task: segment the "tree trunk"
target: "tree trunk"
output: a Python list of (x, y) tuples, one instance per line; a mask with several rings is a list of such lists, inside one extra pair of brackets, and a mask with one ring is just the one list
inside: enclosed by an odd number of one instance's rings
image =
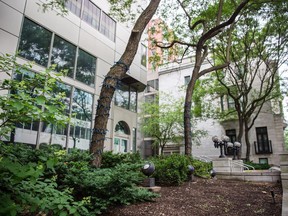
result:
[(184, 109), (184, 131), (185, 151), (185, 155), (189, 155), (189, 157), (192, 153), (192, 135), (191, 116), (192, 98), (195, 84), (197, 80), (197, 77), (200, 67), (196, 67), (196, 64), (193, 71), (192, 77), (187, 87), (185, 100)]
[(246, 161), (250, 161), (250, 157), (251, 145), (249, 139), (249, 133), (248, 124), (245, 120), (245, 135), (246, 151)]
[(101, 163), (105, 137), (110, 108), (113, 96), (118, 84), (124, 76), (128, 70), (137, 52), (138, 47), (142, 34), (152, 17), (155, 13), (161, 0), (151, 0), (149, 4), (145, 10), (141, 14), (137, 20), (134, 27), (131, 32), (129, 40), (125, 50), (119, 61), (114, 64), (104, 79), (97, 105), (96, 112), (95, 120), (92, 137), (90, 148), (90, 152), (93, 156), (91, 163), (93, 166), (100, 167)]

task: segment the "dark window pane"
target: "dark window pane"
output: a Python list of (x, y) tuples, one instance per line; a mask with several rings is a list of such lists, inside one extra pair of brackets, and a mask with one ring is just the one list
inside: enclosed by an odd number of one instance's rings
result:
[(80, 49), (79, 48), (79, 52), (77, 62), (76, 79), (92, 87), (94, 87), (95, 76), (96, 66), (96, 58)]
[(73, 113), (77, 119), (81, 120), (88, 121), (90, 122), (92, 119), (92, 109), (93, 99), (92, 94), (90, 94), (84, 91), (77, 89), (75, 89), (73, 97), (73, 102), (72, 107)]
[(59, 72), (59, 71), (64, 70), (68, 70), (68, 76), (73, 78), (73, 74), (75, 61), (76, 53), (76, 46), (66, 41), (58, 36), (55, 36), (54, 41), (51, 58), (51, 64), (56, 64), (56, 66), (55, 70)]
[(52, 34), (52, 33), (41, 26), (33, 22), (26, 18), (25, 18), (22, 30), (20, 42), (19, 47), (19, 55), (29, 60), (34, 61), (38, 64), (42, 65), (43, 66), (47, 66), (48, 62), (49, 53)]
[(116, 89), (115, 94), (115, 105), (126, 109), (129, 109), (129, 86), (125, 85), (126, 84), (122, 84), (119, 86), (120, 87)]

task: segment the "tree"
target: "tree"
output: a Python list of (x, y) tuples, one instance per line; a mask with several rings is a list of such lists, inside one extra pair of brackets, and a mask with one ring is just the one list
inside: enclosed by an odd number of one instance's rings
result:
[[(244, 133), (245, 143), (247, 147), (246, 158), (249, 162), (251, 147), (249, 137), (249, 133), (261, 111), (267, 107), (267, 102), (276, 102), (276, 109), (281, 101), (282, 93), (280, 90), (281, 76), (279, 76), (279, 68), (286, 62), (288, 57), (287, 52), (288, 44), (287, 37), (288, 31), (287, 27), (288, 17), (286, 11), (288, 4), (284, 2), (282, 4), (274, 5), (266, 4), (265, 10), (252, 11), (248, 13), (244, 17), (233, 30), (232, 37), (232, 42), (230, 53), (231, 63), (224, 72), (218, 71), (216, 73), (217, 80), (222, 87), (221, 94), (229, 96), (235, 105), (233, 109), (229, 110), (226, 114), (231, 117), (236, 114), (239, 127), (239, 131), (236, 140), (241, 141)], [(219, 61), (224, 61), (226, 58), (225, 43), (219, 43), (215, 53)], [(218, 85), (212, 88), (220, 90)], [(273, 109), (273, 106), (267, 109)], [(226, 40), (222, 37), (222, 41)], [(267, 14), (269, 11), (269, 17)]]
[[(9, 55), (2, 55), (0, 58), (0, 74), (6, 73), (12, 78), (3, 80), (0, 87), (1, 94), (0, 99), (0, 107), (1, 111), (0, 116), (0, 137), (7, 137), (7, 134), (15, 129), (16, 124), (31, 124), (32, 121), (41, 123), (44, 122), (63, 126), (69, 122), (69, 118), (63, 114), (65, 111), (65, 106), (63, 103), (64, 93), (59, 91), (59, 84), (61, 73), (52, 75), (51, 71), (54, 68), (49, 68), (45, 71), (38, 73), (34, 73), (30, 72), (32, 66), (31, 62), (20, 66), (16, 61), (16, 57)], [(13, 68), (13, 75), (10, 73)]]
[[(155, 41), (156, 46), (160, 47), (163, 49), (169, 49), (177, 46), (182, 53), (180, 53), (182, 57), (192, 52), (195, 56), (195, 64), (192, 73), (191, 79), (188, 85), (186, 93), (184, 109), (184, 120), (185, 154), (191, 155), (192, 149), (192, 134), (191, 117), (192, 99), (196, 82), (200, 77), (210, 72), (224, 68), (229, 65), (229, 55), (224, 63), (213, 65), (209, 68), (201, 70), (201, 66), (204, 61), (210, 59), (208, 58), (209, 49), (217, 38), (216, 36), (223, 32), (230, 32), (229, 26), (233, 26), (237, 18), (241, 12), (243, 10), (250, 7), (255, 1), (244, 0), (242, 1), (233, 1), (233, 2), (221, 0), (217, 1), (183, 1), (177, 0), (177, 4), (168, 4), (164, 13), (160, 14), (165, 18), (167, 18), (167, 14), (177, 13), (177, 16), (171, 21), (173, 32), (173, 40), (171, 40), (171, 33), (166, 32), (166, 40), (160, 41)], [(228, 41), (227, 48), (227, 52), (228, 54), (231, 41)], [(182, 10), (182, 15), (179, 15), (179, 10)], [(170, 12), (167, 12), (167, 7), (170, 8)], [(182, 20), (186, 20), (184, 24)], [(178, 47), (182, 46), (182, 49)]]
[(101, 89), (100, 95), (98, 101), (92, 137), (90, 148), (90, 151), (93, 156), (92, 165), (99, 167), (101, 164), (102, 155), (108, 119), (109, 115), (110, 107), (115, 90), (118, 84), (124, 76), (128, 70), (136, 54), (138, 47), (139, 42), (141, 38), (142, 34), (146, 27), (146, 26), (154, 14), (161, 0), (152, 0), (144, 11), (140, 15), (135, 24), (131, 32), (126, 48), (124, 52), (118, 61), (112, 66), (110, 70), (105, 77)]
[[(140, 125), (142, 132), (148, 136), (154, 138), (154, 144), (158, 147), (160, 147), (160, 154), (163, 155), (163, 151), (167, 144), (169, 143), (181, 145), (183, 141), (184, 134), (183, 119), (183, 107), (184, 99), (182, 98), (177, 101), (170, 96), (164, 93), (159, 93), (153, 101), (148, 101), (142, 104), (141, 108), (140, 119), (141, 122)], [(192, 138), (196, 141), (202, 136), (206, 134), (205, 131), (199, 130), (193, 130)], [(193, 122), (196, 122), (195, 118)]]

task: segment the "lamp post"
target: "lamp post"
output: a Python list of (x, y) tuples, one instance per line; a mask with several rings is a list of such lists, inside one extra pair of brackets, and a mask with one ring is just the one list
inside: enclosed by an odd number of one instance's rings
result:
[(233, 142), (235, 143), (228, 142), (227, 144), (227, 148), (232, 148), (233, 152), (233, 160), (236, 160), (236, 156), (237, 156), (241, 146), (241, 143), (239, 142)]
[(228, 136), (222, 136), (222, 139), (219, 139), (218, 136), (213, 136), (212, 139), (213, 143), (214, 141), (214, 146), (215, 148), (219, 148), (220, 146), (220, 154), (219, 158), (225, 158), (225, 155), (223, 153), (223, 146), (225, 151), (225, 148), (226, 150), (227, 144), (229, 141), (230, 140)]

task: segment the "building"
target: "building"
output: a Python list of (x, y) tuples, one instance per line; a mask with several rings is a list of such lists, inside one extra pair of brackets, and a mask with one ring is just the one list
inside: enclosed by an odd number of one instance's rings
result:
[[(36, 0), (0, 0), (0, 53), (18, 54), (17, 61), (21, 64), (31, 60), (35, 62), (31, 71), (26, 73), (41, 71), (53, 64), (57, 64), (56, 72), (62, 69), (68, 69), (68, 74), (62, 80), (61, 88), (66, 94), (67, 114), (74, 116), (72, 120), (73, 124), (69, 125), (65, 128), (57, 128), (57, 126), (32, 121), (31, 124), (19, 124), (16, 129), (15, 141), (35, 145), (36, 143), (59, 144), (68, 148), (76, 147), (82, 149), (88, 149), (91, 137), (91, 129), (93, 125), (96, 108), (102, 82), (106, 74), (122, 54), (125, 48), (131, 31), (125, 24), (118, 22), (108, 15), (109, 11), (109, 3), (105, 0), (68, 0), (66, 4), (69, 13), (61, 17), (55, 9), (43, 12), (39, 6), (43, 2)], [(111, 107), (104, 150), (111, 150), (115, 152), (130, 152), (138, 150), (140, 143), (140, 136), (138, 136), (137, 119), (137, 113), (138, 93), (144, 90), (147, 78), (146, 59), (146, 46), (142, 43), (126, 77), (122, 80), (122, 84), (115, 93), (114, 103)], [(2, 80), (8, 77), (1, 76)]]
[[(256, 163), (266, 163), (278, 165), (280, 164), (280, 154), (282, 154), (284, 150), (284, 144), (283, 129), (285, 125), (283, 122), (283, 114), (279, 105), (280, 104), (275, 105), (274, 101), (268, 101), (263, 107), (253, 127), (249, 133), (249, 137), (251, 144), (251, 153), (250, 160)], [(146, 97), (151, 98), (156, 94), (158, 90), (169, 94), (176, 98), (184, 97), (186, 93), (182, 90), (178, 91), (189, 82), (194, 65), (193, 63), (194, 59), (193, 57), (188, 57), (183, 59), (181, 64), (171, 62), (159, 67), (156, 72), (158, 77), (156, 82), (155, 77), (151, 80), (147, 80), (148, 86), (151, 85), (145, 93)], [(220, 137), (223, 135), (227, 135), (231, 141), (235, 141), (237, 132), (239, 131), (237, 120), (220, 121), (215, 119), (210, 118), (203, 121), (199, 121), (196, 127), (198, 129), (207, 131), (207, 135), (200, 140), (201, 145), (193, 145), (192, 150), (192, 156), (199, 157), (218, 158), (220, 153), (218, 149), (214, 148), (214, 144), (212, 141), (212, 137), (216, 135)], [(172, 144), (163, 150), (165, 154), (178, 153), (184, 153), (184, 146), (176, 146)], [(219, 96), (217, 100), (213, 101), (214, 106), (225, 109), (232, 105), (228, 99), (224, 100)], [(246, 145), (243, 137), (241, 151), (243, 159), (246, 153)], [(203, 63), (201, 70), (209, 67), (208, 61)], [(149, 146), (152, 140), (146, 139), (146, 146)], [(153, 89), (154, 83), (157, 83), (157, 90)], [(228, 157), (233, 157), (231, 153)], [(257, 83), (255, 83), (255, 88), (257, 87)], [(203, 100), (208, 100), (207, 98), (203, 98)]]

